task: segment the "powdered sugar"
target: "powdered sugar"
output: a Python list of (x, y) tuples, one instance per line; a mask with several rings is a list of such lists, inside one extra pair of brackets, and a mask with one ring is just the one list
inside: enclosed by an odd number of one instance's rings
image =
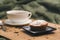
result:
[(39, 26), (43, 23), (47, 21), (43, 20), (37, 20), (29, 24), (35, 26)]

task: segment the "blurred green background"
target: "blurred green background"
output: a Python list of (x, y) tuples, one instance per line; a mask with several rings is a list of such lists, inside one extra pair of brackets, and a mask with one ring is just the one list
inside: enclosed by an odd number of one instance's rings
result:
[(6, 11), (11, 10), (26, 10), (32, 12), (33, 16), (32, 14), (32, 18), (37, 19), (43, 19), (47, 21), (60, 24), (60, 0), (0, 0), (0, 19), (6, 18), (6, 14), (7, 16)]

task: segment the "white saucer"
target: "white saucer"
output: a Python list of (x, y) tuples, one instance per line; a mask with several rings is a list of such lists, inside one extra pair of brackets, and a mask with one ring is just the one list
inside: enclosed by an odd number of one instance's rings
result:
[(33, 21), (29, 19), (29, 20), (22, 23), (15, 23), (14, 21), (14, 23), (10, 20), (8, 19), (4, 21), (5, 24), (12, 25), (24, 25), (32, 22)]

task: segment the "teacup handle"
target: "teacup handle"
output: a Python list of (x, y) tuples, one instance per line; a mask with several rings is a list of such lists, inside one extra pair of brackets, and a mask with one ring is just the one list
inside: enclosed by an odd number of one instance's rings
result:
[(33, 13), (29, 12), (28, 17), (29, 18), (31, 18), (32, 14)]

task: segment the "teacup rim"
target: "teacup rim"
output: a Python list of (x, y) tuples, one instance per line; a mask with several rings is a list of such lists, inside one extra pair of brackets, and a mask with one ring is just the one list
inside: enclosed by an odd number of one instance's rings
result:
[(12, 12), (25, 12), (32, 13), (30, 11), (20, 10), (10, 10), (5, 13), (10, 14), (16, 14), (14, 13)]

